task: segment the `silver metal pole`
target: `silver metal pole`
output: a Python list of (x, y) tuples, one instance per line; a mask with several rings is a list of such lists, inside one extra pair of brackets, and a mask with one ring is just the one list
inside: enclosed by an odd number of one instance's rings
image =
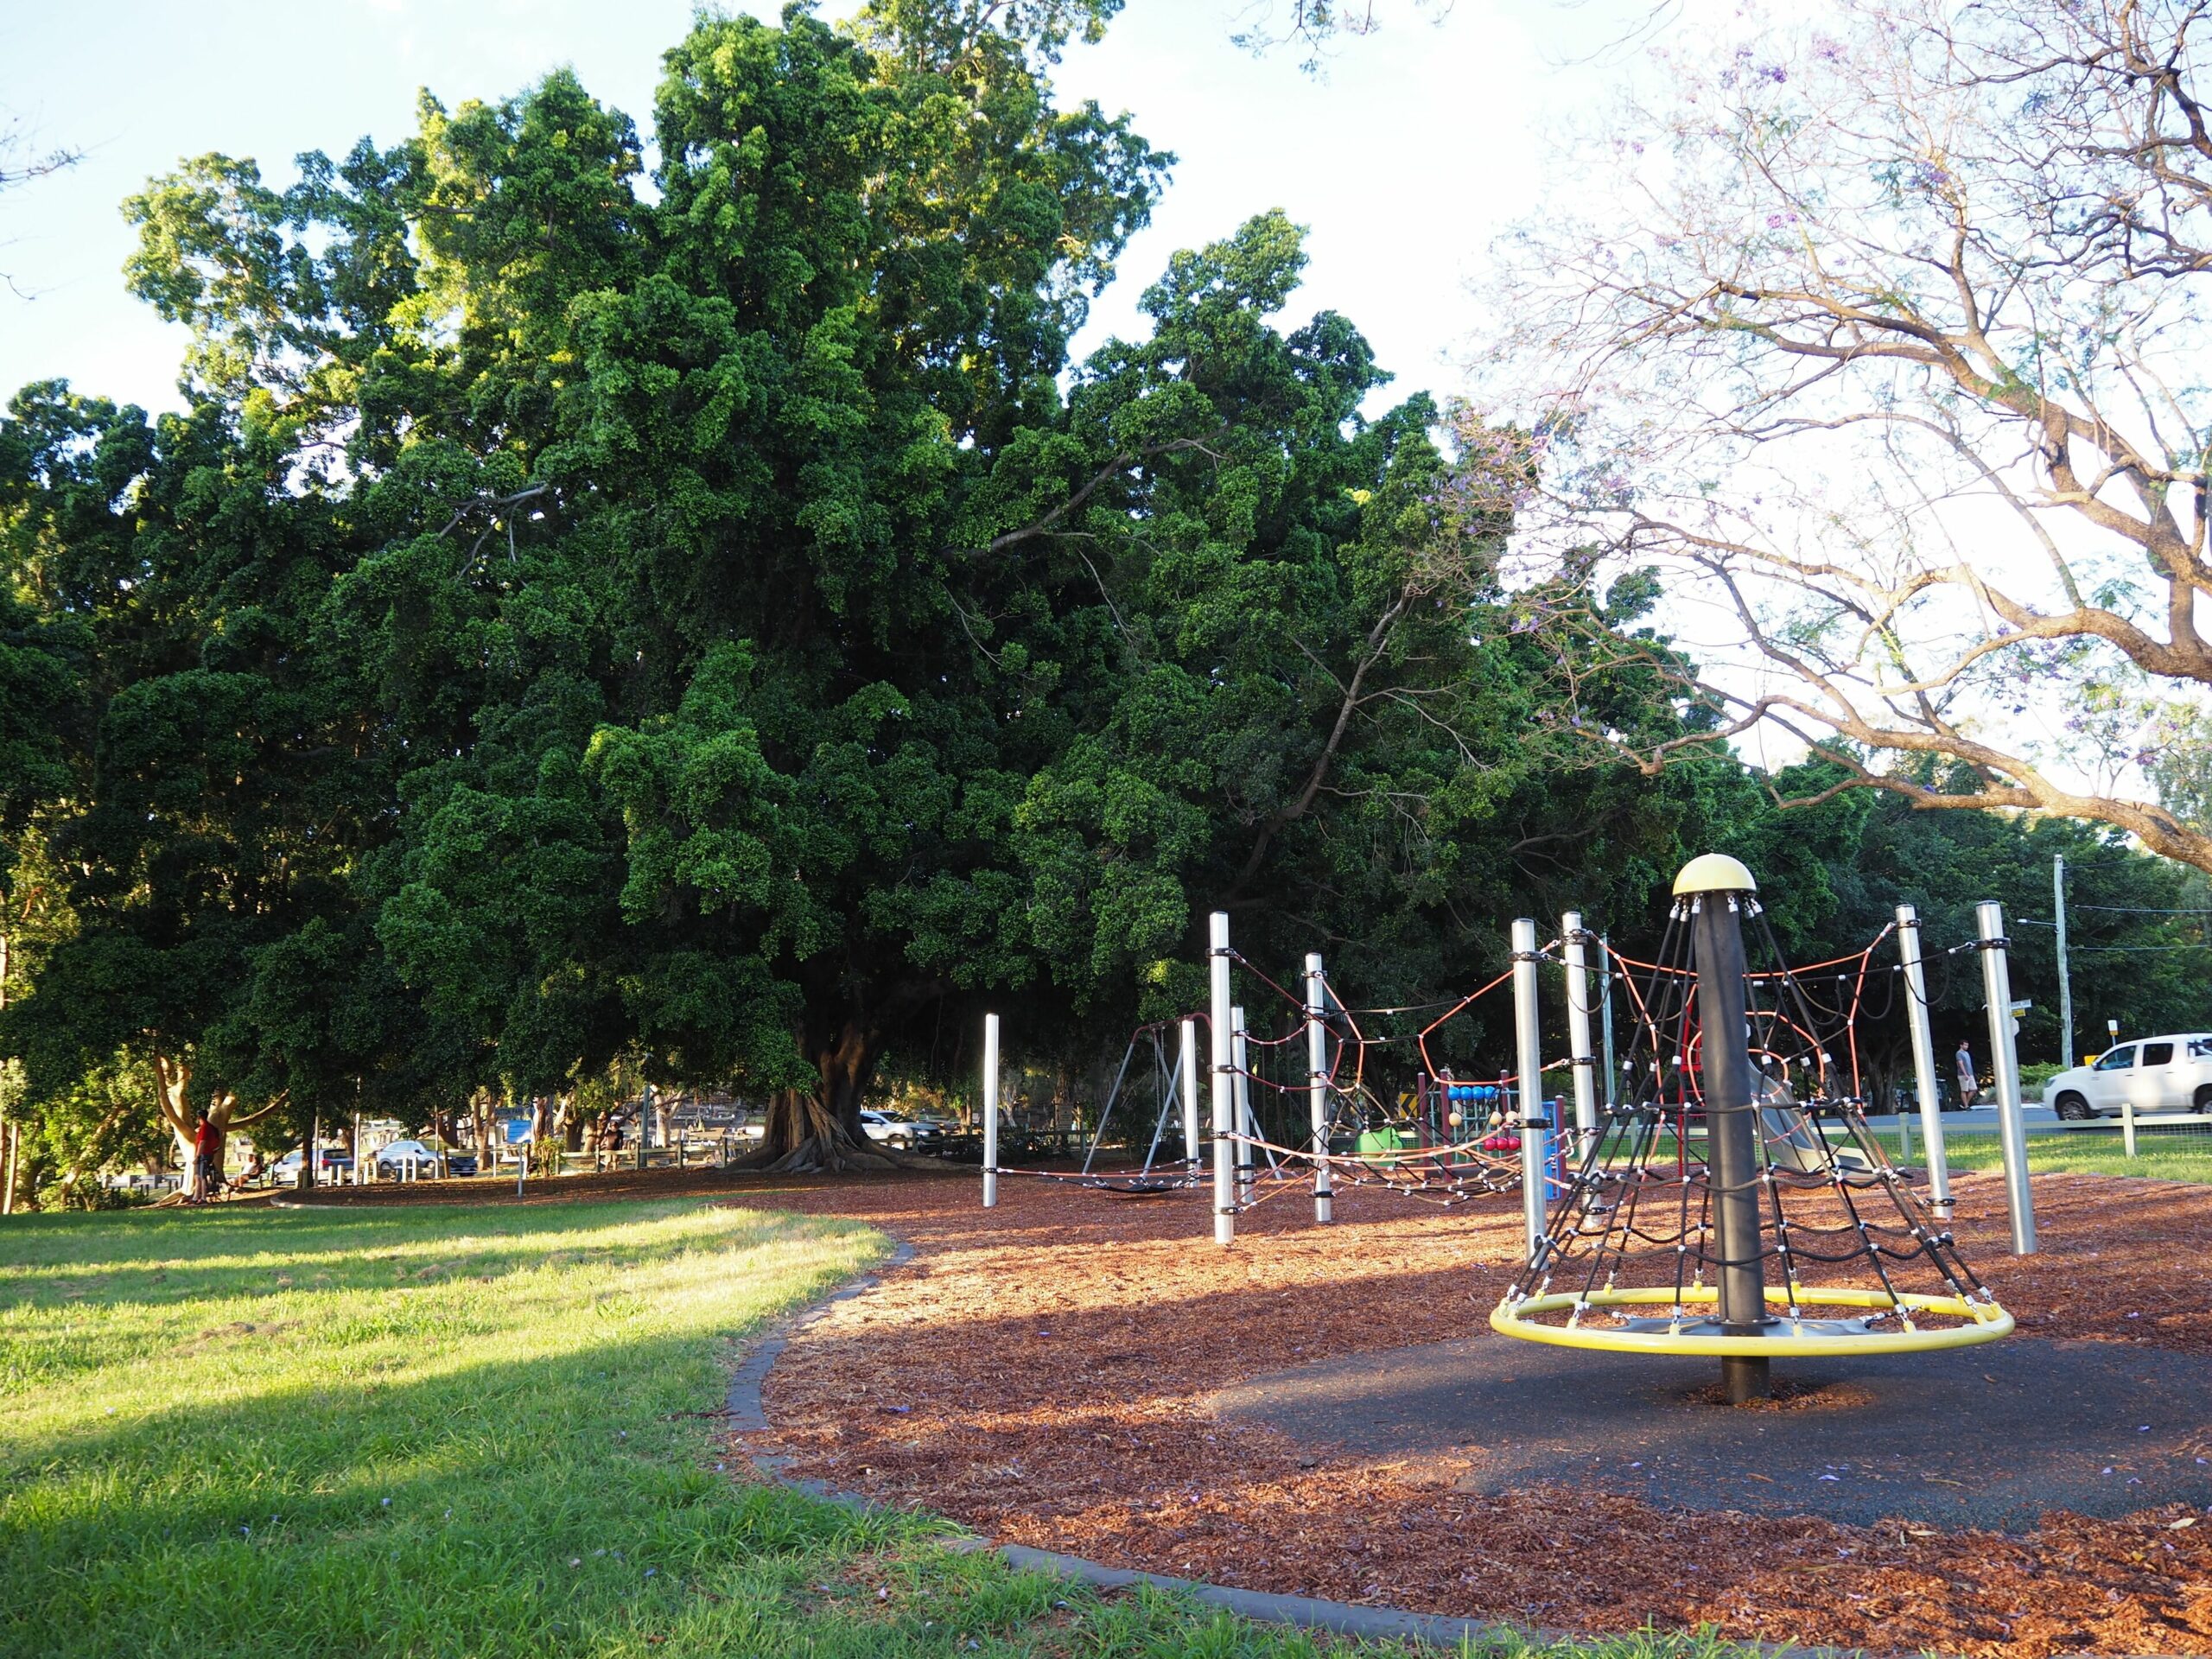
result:
[(1925, 1154), (1929, 1204), (1938, 1217), (1948, 1218), (1953, 1210), (1938, 1078), (1929, 1010), (1920, 922), (1914, 905), (1900, 904), (1895, 911), (1899, 952), (1905, 984), (1909, 1033)]
[(1325, 1010), (1325, 983), (1323, 957), (1310, 952), (1306, 958), (1306, 991), (1309, 1072), (1309, 1103), (1314, 1166), (1314, 1211), (1317, 1224), (1332, 1222), (1332, 1188), (1328, 1142), (1328, 1077), (1325, 1036), (1323, 1020)]
[(1598, 1135), (1595, 1067), (1597, 1064), (1592, 1044), (1592, 996), (1587, 960), (1588, 936), (1580, 912), (1568, 912), (1561, 918), (1570, 1058), (1572, 1062), (1577, 1136), (1575, 1151), (1578, 1160), (1587, 1154)]
[(1135, 1051), (1137, 1039), (1133, 1036), (1125, 1052), (1113, 1083), (1105, 1099), (1080, 1172), (1087, 1176), (1090, 1172), (1096, 1153), (1103, 1144), (1103, 1139), (1128, 1073), (1130, 1060)]
[(1545, 1192), (1545, 1139), (1538, 1002), (1536, 925), (1531, 918), (1512, 922), (1513, 993), (1516, 1040), (1516, 1070), (1522, 1156), (1524, 1227), (1528, 1255), (1533, 1258), (1544, 1236), (1547, 1216)]
[(1228, 915), (1216, 911), (1210, 918), (1210, 1044), (1213, 1160), (1214, 1235), (1217, 1244), (1226, 1247), (1234, 1243), (1236, 1211), (1233, 1159), (1233, 1073), (1230, 1028), (1230, 957)]
[(984, 1118), (982, 1207), (995, 1207), (998, 1200), (998, 1148), (1000, 1118), (1000, 1015), (987, 1013), (985, 1019), (982, 1069), (983, 1111)]
[(2053, 870), (2056, 957), (2063, 1046), (2059, 1058), (2062, 1068), (2070, 1068), (2076, 1064), (2068, 948), (2065, 871), (2063, 855), (2054, 855)]
[(2022, 1255), (2036, 1253), (2037, 1242), (2022, 1125), (2018, 1068), (2010, 1005), (2009, 969), (2000, 903), (1983, 900), (1976, 908), (1986, 1001), (2013, 1254)]
[(1166, 1064), (1164, 1046), (1156, 1027), (1149, 1035), (1154, 1075), (1156, 1107), (1154, 1125), (1141, 1169), (1147, 1176), (1154, 1167), (1167, 1122), (1175, 1113), (1174, 1091), (1174, 1076)]
[(1240, 1138), (1235, 1142), (1236, 1194), (1239, 1205), (1249, 1204), (1253, 1198), (1255, 1159), (1252, 1142), (1256, 1128), (1250, 1106), (1249, 1079), (1249, 1052), (1245, 1010), (1239, 1005), (1231, 1007), (1236, 1133)]
[(1186, 1018), (1180, 1021), (1179, 1077), (1186, 1160), (1195, 1167), (1203, 1156), (1199, 1127), (1196, 1020)]
[(1610, 1111), (1618, 1102), (1611, 991), (1612, 971), (1609, 936), (1600, 934), (1599, 943), (1599, 960), (1602, 1055), (1605, 1077), (1603, 1100)]

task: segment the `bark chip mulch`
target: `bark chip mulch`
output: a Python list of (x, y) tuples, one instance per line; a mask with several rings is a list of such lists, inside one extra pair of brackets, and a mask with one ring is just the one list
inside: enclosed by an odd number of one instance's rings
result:
[[(1041, 1180), (1005, 1179), (999, 1209), (982, 1211), (973, 1178), (744, 1183), (731, 1200), (867, 1219), (914, 1244), (914, 1259), (797, 1333), (767, 1378), (767, 1431), (738, 1438), (744, 1451), (792, 1458), (788, 1472), (887, 1503), (926, 1505), (996, 1538), (1133, 1567), (1264, 1590), (1590, 1631), (1712, 1625), (1731, 1637), (1896, 1653), (2212, 1655), (2212, 1513), (2178, 1501), (2107, 1519), (2051, 1509), (2021, 1533), (1948, 1528), (1917, 1496), (1867, 1525), (1778, 1512), (1662, 1507), (1594, 1477), (1496, 1491), (1467, 1489), (1479, 1455), (1439, 1446), (1397, 1456), (1288, 1435), (1217, 1408), (1217, 1392), (1314, 1363), (1476, 1337), (1510, 1275), (1522, 1222), (1511, 1196), (1444, 1210), (1367, 1189), (1339, 1193), (1336, 1226), (1315, 1228), (1290, 1194), (1244, 1216), (1232, 1250), (1212, 1246), (1205, 1197), (1126, 1198)], [(1969, 1259), (2037, 1343), (2136, 1344), (2147, 1361), (2212, 1363), (2212, 1310), (2202, 1286), (2212, 1239), (2212, 1187), (2076, 1175), (2036, 1179), (2042, 1254), (2020, 1261), (2007, 1255), (2000, 1181), (1962, 1177), (1955, 1230)], [(1547, 1398), (1532, 1386), (1522, 1409), (1541, 1424)], [(1758, 1478), (1753, 1435), (1740, 1477)], [(2141, 1403), (2114, 1399), (2115, 1421)]]

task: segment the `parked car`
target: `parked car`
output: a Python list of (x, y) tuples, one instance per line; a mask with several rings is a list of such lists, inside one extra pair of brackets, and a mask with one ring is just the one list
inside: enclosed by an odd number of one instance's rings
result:
[[(318, 1180), (334, 1179), (351, 1173), (353, 1166), (352, 1155), (340, 1148), (319, 1148), (315, 1167)], [(296, 1185), (299, 1178), (302, 1160), (301, 1150), (295, 1147), (269, 1167), (268, 1179), (272, 1185)]]
[(451, 1149), (447, 1155), (447, 1167), (448, 1174), (455, 1178), (472, 1177), (478, 1173), (479, 1163), (475, 1154)]
[(437, 1154), (420, 1140), (404, 1139), (387, 1143), (372, 1154), (378, 1177), (402, 1175), (410, 1169), (417, 1178), (435, 1174)]
[(2139, 1112), (2212, 1112), (2212, 1034), (2183, 1033), (2153, 1037), (2118, 1045), (2100, 1056), (2091, 1064), (2057, 1073), (2044, 1086), (2044, 1099), (2062, 1119), (2078, 1121), (2118, 1115), (2130, 1103)]
[(909, 1150), (939, 1139), (943, 1132), (934, 1123), (908, 1119), (877, 1109), (862, 1109), (859, 1115), (863, 1130), (870, 1140), (899, 1149)]

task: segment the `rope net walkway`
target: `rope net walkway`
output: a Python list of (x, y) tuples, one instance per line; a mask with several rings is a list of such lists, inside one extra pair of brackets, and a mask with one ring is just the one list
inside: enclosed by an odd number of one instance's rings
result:
[[(1513, 1126), (1514, 1085), (1510, 1074), (1478, 1079), (1456, 1077), (1429, 1054), (1429, 1038), (1509, 983), (1510, 971), (1453, 1001), (1408, 1007), (1351, 1008), (1329, 985), (1325, 990), (1321, 1021), (1330, 1062), (1319, 1081), (1326, 1091), (1325, 1127), (1321, 1133), (1273, 1140), (1252, 1127), (1231, 1135), (1241, 1169), (1264, 1160), (1267, 1171), (1239, 1183), (1237, 1207), (1247, 1210), (1286, 1191), (1309, 1191), (1313, 1166), (1325, 1158), (1336, 1188), (1366, 1187), (1445, 1206), (1516, 1190), (1521, 1182), (1520, 1139)], [(1298, 1070), (1309, 1013), (1303, 1001), (1238, 952), (1231, 959), (1283, 1007), (1286, 1025), (1274, 1037), (1248, 1036), (1246, 1057), (1235, 1073), (1238, 1085), (1287, 1104), (1302, 1103), (1318, 1079)], [(1433, 1013), (1444, 1010), (1419, 1028), (1393, 1034), (1366, 1026)], [(1416, 1065), (1410, 1089), (1391, 1088), (1379, 1074), (1403, 1052), (1395, 1072)]]

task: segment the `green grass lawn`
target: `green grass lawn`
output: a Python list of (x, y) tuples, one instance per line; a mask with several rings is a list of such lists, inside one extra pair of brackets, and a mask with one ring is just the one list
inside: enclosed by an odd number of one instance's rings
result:
[[(1319, 1650), (1304, 1635), (1246, 1624), (1152, 1593), (1106, 1600), (944, 1545), (950, 1529), (927, 1518), (863, 1512), (720, 1473), (712, 1427), (738, 1333), (850, 1276), (886, 1254), (884, 1237), (854, 1224), (691, 1205), (302, 1212), (252, 1209), (17, 1218), (0, 1232), (0, 1655), (28, 1656), (1039, 1656), (1283, 1659)], [(1728, 1653), (1708, 1639), (1643, 1637), (1585, 1650), (1614, 1655)]]
[[(2212, 1182), (2212, 1137), (2193, 1125), (2181, 1129), (2139, 1128), (2137, 1158), (2127, 1159), (2117, 1122), (2108, 1128), (2028, 1135), (2024, 1139), (2030, 1173), (2079, 1173), (2143, 1177), (2194, 1182)], [(1945, 1141), (1947, 1163), (1953, 1171), (2001, 1171), (2001, 1146), (1995, 1128), (1955, 1129), (1947, 1125)], [(1916, 1124), (1908, 1161), (1916, 1166), (1925, 1160), (1925, 1143)], [(1899, 1154), (1898, 1135), (1885, 1131), (1875, 1136), (1893, 1160)]]
[[(719, 1404), (733, 1334), (848, 1277), (884, 1254), (882, 1237), (856, 1225), (692, 1206), (594, 1206), (531, 1211), (225, 1212), (35, 1219), (0, 1232), (0, 1649), (12, 1655), (855, 1654), (1031, 1649), (1039, 1624), (1065, 1624), (1056, 1586), (932, 1548), (930, 1522), (857, 1513), (718, 1474), (708, 1420), (684, 1416)], [(1085, 1607), (1094, 1633), (1149, 1640), (1168, 1611)]]
[[(2025, 1142), (2031, 1173), (2084, 1173), (2142, 1177), (2194, 1182), (2212, 1182), (2212, 1136), (2192, 1126), (2179, 1129), (2139, 1128), (2136, 1159), (2126, 1158), (2117, 1123), (2108, 1128), (2028, 1135)], [(1961, 1130), (1947, 1127), (1945, 1141), (1948, 1166), (1954, 1171), (1998, 1171), (2003, 1168), (1999, 1135), (1993, 1128)], [(1676, 1154), (1671, 1134), (1659, 1133), (1650, 1160), (1655, 1164), (1670, 1163)], [(1873, 1137), (1893, 1160), (1899, 1159), (1900, 1139), (1894, 1131), (1876, 1132)], [(1917, 1166), (1925, 1160), (1924, 1139), (1915, 1127), (1906, 1162)], [(1831, 1131), (1830, 1139), (1840, 1147), (1849, 1144), (1840, 1131)], [(1693, 1137), (1692, 1145), (1702, 1157), (1702, 1142)]]

